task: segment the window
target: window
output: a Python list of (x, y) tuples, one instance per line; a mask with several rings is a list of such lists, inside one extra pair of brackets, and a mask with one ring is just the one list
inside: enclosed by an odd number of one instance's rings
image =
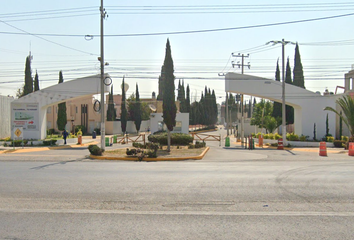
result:
[(76, 105), (75, 109), (77, 115), (78, 112), (78, 107)]
[(50, 114), (52, 111), (52, 107), (48, 107), (47, 110), (47, 114)]

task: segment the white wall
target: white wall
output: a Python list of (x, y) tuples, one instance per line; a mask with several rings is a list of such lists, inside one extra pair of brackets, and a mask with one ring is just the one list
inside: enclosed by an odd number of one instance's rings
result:
[[(119, 121), (106, 121), (105, 124), (105, 132), (107, 135), (111, 135), (122, 134), (121, 126), (121, 122)], [(129, 133), (136, 133), (137, 131), (135, 126), (134, 121), (128, 121), (127, 124), (126, 131)], [(150, 120), (144, 120), (146, 121), (142, 121), (140, 128), (140, 132), (144, 132), (148, 129), (150, 124)]]
[(0, 138), (5, 138), (11, 136), (11, 102), (14, 101), (14, 98), (5, 96), (0, 96), (0, 111), (1, 115), (0, 120)]
[[(181, 131), (177, 131), (179, 132), (188, 134), (189, 132), (189, 113), (177, 113), (176, 118), (176, 122), (182, 122)], [(150, 129), (151, 133), (153, 133), (159, 130), (159, 122), (163, 122), (162, 113), (152, 113), (150, 116)], [(176, 131), (171, 131), (174, 132)]]

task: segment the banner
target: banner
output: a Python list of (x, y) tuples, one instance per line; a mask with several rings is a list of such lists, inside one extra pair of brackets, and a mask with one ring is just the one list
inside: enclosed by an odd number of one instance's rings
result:
[(22, 127), (24, 131), (25, 130), (30, 131), (35, 131), (39, 130), (39, 107), (38, 103), (14, 103), (16, 104), (12, 104), (12, 129), (16, 128), (17, 127)]

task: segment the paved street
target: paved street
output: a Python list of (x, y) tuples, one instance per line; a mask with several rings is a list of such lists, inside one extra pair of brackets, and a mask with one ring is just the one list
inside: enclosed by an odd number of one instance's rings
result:
[(0, 239), (352, 239), (354, 227), (354, 158), (342, 153), (331, 154), (327, 157), (319, 157), (316, 151), (279, 150), (261, 149), (249, 151), (236, 146), (232, 149), (225, 149), (216, 142), (208, 143), (211, 148), (203, 160), (174, 162), (147, 162), (100, 161), (84, 158), (89, 152), (84, 148), (53, 150), (40, 152), (26, 153), (0, 154)]

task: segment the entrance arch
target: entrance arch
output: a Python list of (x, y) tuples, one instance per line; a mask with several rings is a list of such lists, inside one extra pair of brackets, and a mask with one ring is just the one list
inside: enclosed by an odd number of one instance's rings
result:
[[(99, 74), (69, 81), (54, 85), (44, 89), (34, 92), (15, 100), (11, 104), (11, 127), (12, 131), (11, 135), (13, 139), (14, 137), (13, 129), (17, 127), (23, 127), (23, 139), (44, 139), (46, 136), (47, 125), (46, 116), (46, 111), (49, 106), (55, 105), (68, 100), (73, 100), (79, 98), (96, 94), (100, 94), (101, 90), (101, 75)], [(104, 91), (109, 92), (109, 87), (104, 84)], [(107, 73), (104, 78), (109, 77)]]
[[(322, 110), (327, 106), (336, 108), (335, 100), (340, 97), (337, 95), (321, 95), (299, 87), (285, 83), (285, 98), (286, 104), (294, 107), (294, 130), (295, 134), (308, 136), (312, 139), (314, 128), (314, 124), (316, 124), (316, 132), (317, 138), (322, 138), (326, 133), (326, 115), (329, 114), (329, 127), (334, 133), (336, 124), (335, 121), (335, 113)], [(250, 75), (233, 73), (227, 73), (225, 77), (225, 91), (227, 92), (244, 94), (267, 99), (282, 103), (282, 83), (274, 80)]]

